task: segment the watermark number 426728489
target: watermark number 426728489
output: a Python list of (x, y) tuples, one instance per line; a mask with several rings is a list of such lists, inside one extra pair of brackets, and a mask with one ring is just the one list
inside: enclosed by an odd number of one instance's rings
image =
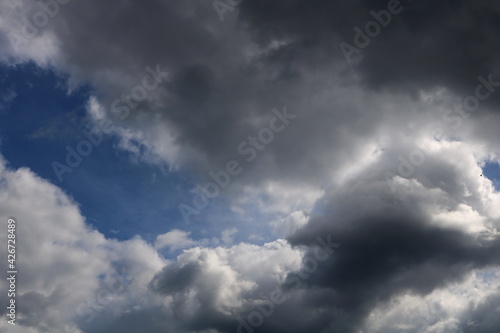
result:
[(16, 317), (16, 279), (17, 275), (16, 260), (16, 221), (9, 217), (7, 226), (8, 230), (7, 239), (8, 237), (7, 247), (8, 255), (7, 253), (8, 268), (7, 272), (8, 290), (8, 294), (7, 294), (9, 301), (7, 309), (8, 324), (15, 325)]

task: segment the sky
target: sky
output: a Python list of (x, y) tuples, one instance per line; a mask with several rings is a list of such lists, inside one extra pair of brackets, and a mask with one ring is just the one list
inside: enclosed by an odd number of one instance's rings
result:
[[(9, 279), (0, 279), (0, 333), (112, 333), (116, 332), (181, 333), (341, 333), (497, 333), (500, 326), (500, 108), (500, 4), (489, 0), (208, 0), (103, 0), (5, 0), (0, 3), (0, 221), (0, 268)], [(10, 273), (12, 248), (15, 252), (15, 273)]]

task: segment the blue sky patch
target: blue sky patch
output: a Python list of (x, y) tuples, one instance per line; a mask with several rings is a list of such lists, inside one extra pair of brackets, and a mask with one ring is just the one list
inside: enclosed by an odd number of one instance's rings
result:
[(483, 175), (492, 181), (494, 185), (497, 190), (500, 190), (500, 166), (498, 163), (492, 162), (487, 162), (483, 167)]

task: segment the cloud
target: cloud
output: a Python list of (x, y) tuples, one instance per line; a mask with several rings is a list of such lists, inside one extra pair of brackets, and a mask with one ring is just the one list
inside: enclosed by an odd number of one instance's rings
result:
[[(489, 1), (478, 1), (471, 3), (460, 1), (442, 1), (437, 4), (431, 1), (409, 2), (411, 1), (395, 1), (403, 9), (398, 15), (393, 15), (390, 24), (379, 34), (370, 41), (368, 46), (362, 49), (359, 63), (356, 69), (370, 87), (379, 90), (388, 87), (392, 89), (417, 92), (437, 87), (446, 87), (455, 89), (461, 94), (471, 88), (473, 83), (478, 75), (498, 71), (498, 62), (494, 57), (496, 45), (494, 41), (495, 32), (499, 29), (498, 21), (494, 18), (498, 15), (499, 6)], [(252, 34), (258, 43), (263, 44), (278, 40), (292, 40), (288, 45), (269, 57), (270, 61), (280, 62), (282, 68), (290, 68), (290, 63), (298, 63), (304, 66), (323, 64), (336, 60), (345, 60), (339, 46), (341, 41), (354, 45), (355, 25), (365, 31), (365, 25), (375, 19), (370, 12), (386, 10), (390, 1), (340, 1), (333, 3), (315, 1), (306, 5), (301, 1), (275, 1), (271, 2), (261, 1), (244, 2), (240, 7), (240, 19), (252, 27)], [(312, 56), (316, 61), (309, 61)]]
[(291, 213), (291, 214), (284, 218), (280, 218), (270, 223), (273, 228), (274, 232), (282, 236), (287, 236), (291, 235), (306, 224), (308, 220), (307, 214), (302, 211), (295, 211)]
[[(467, 276), (476, 269), (497, 268), (499, 263), (497, 259), (500, 244), (498, 238), (498, 216), (491, 203), (499, 197), (489, 181), (480, 177), (479, 163), (474, 157), (475, 148), (463, 143), (435, 142), (427, 147), (422, 147), (426, 160), (408, 179), (399, 176), (383, 179), (383, 172), (364, 171), (364, 175), (372, 174), (378, 177), (356, 181), (343, 187), (333, 187), (325, 197), (326, 211), (321, 216), (311, 217), (308, 224), (289, 238), (292, 244), (311, 244), (319, 235), (330, 234), (342, 245), (337, 254), (308, 281), (310, 288), (323, 288), (332, 291), (330, 306), (346, 312), (352, 325), (350, 330), (355, 331), (374, 309), (389, 302), (395, 297), (407, 294), (425, 297), (434, 291), (449, 288), (452, 284), (462, 283)], [(386, 162), (382, 154), (378, 163)], [(432, 181), (432, 177), (438, 177), (441, 181)], [(378, 167), (376, 162), (369, 169)]]
[[(232, 314), (249, 301), (244, 296), (249, 292), (255, 295), (262, 294), (283, 280), (287, 273), (300, 267), (301, 252), (293, 249), (283, 240), (259, 246), (248, 244), (239, 244), (232, 247), (203, 248), (197, 247), (185, 251), (173, 262), (164, 261), (150, 244), (139, 238), (123, 241), (110, 240), (103, 237), (98, 231), (90, 229), (81, 215), (75, 202), (58, 188), (35, 175), (28, 169), (10, 170), (3, 159), (0, 165), (0, 179), (3, 193), (0, 202), (2, 217), (5, 221), (10, 216), (16, 218), (19, 255), (18, 261), (19, 276), (17, 299), (20, 303), (18, 324), (14, 330), (38, 332), (59, 330), (69, 332), (82, 332), (86, 331), (105, 332), (116, 329), (127, 329), (131, 332), (149, 328), (152, 332), (175, 328), (178, 332), (188, 325), (185, 319), (200, 315), (200, 326), (208, 325), (212, 320), (205, 316), (207, 311), (225, 319), (229, 325), (234, 325)], [(184, 245), (193, 245), (185, 232), (174, 230), (157, 238), (160, 244), (172, 247)], [(12, 327), (3, 320), (0, 330), (12, 331)], [(137, 318), (147, 318), (152, 320), (151, 324), (138, 323)], [(0, 285), (0, 290), (6, 293), (7, 286), (4, 280)], [(233, 234), (235, 230), (228, 230), (227, 235)], [(163, 296), (172, 294), (172, 298)]]
[(179, 230), (173, 230), (164, 234), (158, 235), (155, 242), (155, 248), (158, 249), (169, 248), (169, 250), (175, 250), (187, 248), (194, 246), (197, 243), (188, 237), (190, 233)]
[(215, 328), (221, 330), (236, 329), (237, 322), (234, 316), (264, 297), (280, 284), (285, 278), (288, 272), (300, 268), (301, 251), (293, 250), (283, 239), (260, 246), (242, 243), (228, 248), (219, 247), (215, 248), (195, 248), (187, 250), (177, 258), (177, 262), (167, 265), (152, 281), (150, 287), (158, 293), (173, 298), (176, 318), (191, 330)]
[[(5, 330), (11, 332), (29, 330), (35, 332), (64, 330), (66, 325), (73, 324), (82, 327), (89, 322), (93, 324), (103, 320), (102, 314), (111, 312), (110, 304), (124, 312), (130, 304), (126, 298), (147, 284), (155, 272), (162, 267), (165, 263), (154, 250), (141, 239), (134, 239), (124, 242), (118, 242), (105, 239), (102, 234), (86, 225), (76, 203), (58, 188), (24, 168), (12, 170), (7, 167), (3, 158), (0, 162), (0, 178), (1, 190), (0, 208), (2, 220), (6, 221), (10, 216), (16, 220), (16, 240), (18, 275), (16, 297), (19, 305), (17, 325), (13, 328), (4, 321), (0, 324), (0, 331)], [(0, 287), (3, 294), (8, 294), (6, 280), (1, 282)], [(6, 259), (7, 253), (5, 248), (2, 253)], [(124, 294), (125, 287), (130, 289)], [(5, 315), (5, 307), (1, 313)]]
[(472, 329), (480, 322), (471, 320), (468, 314), (472, 308), (477, 308), (495, 294), (498, 287), (498, 279), (495, 270), (484, 270), (469, 275), (462, 283), (456, 284), (449, 288), (436, 290), (425, 296), (405, 294), (397, 297), (376, 309), (369, 317), (365, 326), (375, 332), (399, 332), (404, 329), (409, 332), (420, 332), (424, 331), (433, 332), (448, 332)]
[[(290, 238), (291, 243), (308, 245), (294, 248), (285, 239), (267, 243), (262, 246), (242, 243), (227, 247), (194, 247), (184, 251), (173, 261), (163, 261), (152, 246), (138, 238), (125, 241), (107, 240), (96, 231), (87, 227), (74, 202), (56, 187), (39, 178), (27, 169), (9, 170), (2, 161), (1, 179), (3, 185), (2, 212), (14, 213), (19, 226), (18, 235), (24, 255), (19, 258), (20, 281), (24, 318), (19, 320), (20, 327), (31, 327), (39, 331), (61, 329), (72, 323), (84, 331), (105, 332), (128, 327), (131, 332), (146, 328), (154, 332), (172, 328), (180, 332), (202, 330), (235, 331), (243, 321), (249, 324), (261, 305), (270, 301), (274, 291), (281, 290), (285, 302), (273, 304), (273, 312), (258, 328), (264, 331), (300, 331), (314, 329), (332, 331), (355, 331), (371, 321), (371, 315), (388, 306), (396, 312), (413, 303), (405, 295), (415, 298), (414, 312), (422, 313), (417, 325), (389, 315), (378, 321), (372, 332), (405, 329), (418, 331), (424, 327), (451, 331), (464, 324), (460, 319), (474, 303), (465, 301), (454, 311), (448, 303), (440, 303), (447, 311), (427, 313), (422, 312), (439, 294), (456, 293), (457, 286), (470, 292), (476, 303), (487, 302), (495, 293), (499, 248), (494, 226), (487, 198), (496, 193), (486, 179), (473, 180), (478, 177), (472, 167), (465, 181), (482, 190), (483, 200), (468, 202), (485, 206), (474, 209), (483, 219), (455, 219), (452, 226), (443, 213), (451, 210), (455, 214), (466, 217), (470, 213), (456, 202), (466, 200), (474, 187), (451, 196), (456, 190), (452, 183), (442, 185), (444, 189), (428, 188), (415, 179), (396, 178), (362, 182), (353, 187), (330, 189), (325, 196), (335, 209), (328, 209), (321, 217), (314, 216)], [(314, 238), (328, 234), (342, 245), (334, 254), (311, 271), (306, 268), (308, 255), (316, 248)], [(158, 237), (173, 246), (190, 240), (186, 232), (175, 230)], [(488, 327), (479, 309), (470, 312), (470, 321)], [(469, 287), (483, 279), (482, 274), (493, 274), (488, 283), (483, 282), (480, 293)], [(292, 282), (294, 277), (309, 272), (299, 285)], [(436, 151), (434, 158), (442, 157), (443, 151)], [(29, 202), (31, 210), (23, 209)], [(449, 155), (458, 150), (448, 149)], [(470, 228), (468, 224), (483, 226)], [(0, 289), (6, 291), (4, 281)], [(126, 272), (119, 280), (120, 272)]]
[(500, 310), (499, 305), (499, 296), (498, 292), (496, 292), (487, 297), (480, 302), (475, 307), (471, 306), (470, 312), (467, 317), (462, 319), (460, 328), (461, 327), (464, 332), (478, 332), (485, 333), (492, 332), (498, 327), (499, 321), (499, 314)]

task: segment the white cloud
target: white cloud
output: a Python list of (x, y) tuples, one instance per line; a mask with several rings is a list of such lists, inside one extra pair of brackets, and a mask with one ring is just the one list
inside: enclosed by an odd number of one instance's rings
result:
[(270, 224), (276, 234), (282, 237), (290, 236), (295, 232), (302, 227), (306, 225), (308, 218), (307, 214), (303, 211), (294, 211), (287, 216), (282, 218), (279, 218), (271, 222)]
[[(5, 221), (10, 217), (15, 217), (17, 228), (16, 257), (18, 268), (17, 301), (23, 304), (23, 312), (19, 313), (18, 324), (14, 330), (2, 320), (0, 330), (9, 328), (9, 332), (27, 332), (31, 326), (36, 332), (62, 330), (66, 324), (73, 322), (83, 324), (88, 319), (97, 322), (97, 312), (113, 312), (112, 307), (121, 308), (123, 312), (136, 300), (128, 299), (127, 295), (142, 290), (142, 296), (146, 295), (147, 284), (153, 276), (165, 263), (154, 250), (141, 239), (119, 242), (105, 239), (102, 234), (86, 225), (76, 203), (58, 188), (33, 174), (29, 169), (23, 168), (12, 170), (6, 168), (4, 160), (0, 160), (0, 219)], [(6, 295), (6, 282), (2, 279), (0, 286), (1, 293)], [(130, 286), (116, 277), (125, 273), (125, 279), (130, 279)], [(112, 303), (108, 302), (100, 293), (107, 294)], [(6, 249), (1, 249), (2, 256), (6, 258)], [(113, 305), (105, 307), (98, 302), (108, 303)], [(127, 293), (123, 293), (123, 288), (128, 288)]]
[(155, 242), (155, 248), (158, 249), (168, 248), (170, 250), (177, 250), (192, 247), (198, 243), (194, 242), (189, 236), (191, 233), (175, 229), (164, 234), (158, 235)]
[(242, 243), (229, 247), (203, 248), (197, 247), (184, 251), (175, 262), (168, 264), (156, 278), (153, 284), (158, 291), (173, 298), (175, 306), (183, 312), (184, 320), (188, 322), (190, 318), (195, 318), (202, 313), (213, 310), (221, 314), (227, 315), (236, 313), (243, 307), (267, 295), (283, 281), (288, 273), (300, 269), (302, 252), (291, 248), (283, 239), (260, 246)]
[[(462, 320), (472, 308), (476, 308), (490, 296), (495, 293), (500, 285), (500, 270), (497, 268), (473, 271), (463, 282), (452, 284), (446, 288), (438, 289), (427, 295), (423, 296), (409, 294), (401, 295), (384, 304), (380, 304), (368, 317), (363, 329), (367, 333), (394, 333), (403, 331), (412, 333), (423, 332), (427, 333), (454, 332), (459, 331)], [(486, 280), (485, 275), (492, 276)]]

